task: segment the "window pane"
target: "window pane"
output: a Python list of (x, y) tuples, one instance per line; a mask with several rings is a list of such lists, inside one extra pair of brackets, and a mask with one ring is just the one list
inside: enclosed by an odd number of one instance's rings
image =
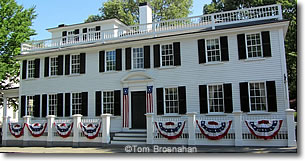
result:
[(261, 50), (261, 46), (260, 33), (255, 33), (257, 34), (250, 34), (246, 36), (247, 39), (246, 43), (247, 41), (248, 57), (249, 58), (258, 57), (262, 57)]

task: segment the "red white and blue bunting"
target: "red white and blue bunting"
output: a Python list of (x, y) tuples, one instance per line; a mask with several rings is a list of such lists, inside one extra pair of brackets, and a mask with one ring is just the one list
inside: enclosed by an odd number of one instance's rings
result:
[(42, 124), (40, 123), (34, 123), (32, 124), (26, 124), (27, 127), (29, 131), (33, 137), (41, 137), (39, 136), (43, 135), (44, 132), (47, 126), (47, 123)]
[(81, 122), (80, 124), (81, 128), (82, 131), (85, 136), (89, 139), (93, 139), (97, 137), (99, 133), (101, 126), (101, 122), (95, 124), (91, 123), (85, 124)]
[(266, 139), (271, 139), (278, 134), (282, 125), (283, 120), (273, 119), (271, 120), (257, 120), (253, 121), (247, 120), (245, 122), (250, 132), (257, 137), (263, 139), (268, 140)]
[(8, 123), (10, 133), (17, 138), (21, 137), (22, 136), (24, 131), (24, 125), (25, 127), (24, 123), (22, 127), (22, 124), (14, 123)]
[(217, 121), (201, 120), (200, 121), (196, 120), (196, 122), (202, 134), (207, 138), (211, 140), (219, 140), (226, 136), (231, 126), (232, 122), (232, 120), (228, 121), (221, 122)]
[(73, 123), (54, 123), (55, 128), (58, 135), (64, 138), (65, 138), (69, 137), (72, 131), (73, 127)]
[(171, 140), (176, 139), (182, 135), (185, 125), (185, 121), (174, 122), (162, 121), (158, 121), (160, 122), (155, 122), (155, 125), (158, 130), (158, 131), (161, 135), (169, 140)]

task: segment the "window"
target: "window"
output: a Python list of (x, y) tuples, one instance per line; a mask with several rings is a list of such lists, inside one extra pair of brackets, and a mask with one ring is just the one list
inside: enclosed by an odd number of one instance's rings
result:
[(223, 91), (223, 85), (209, 85), (208, 88), (208, 100), (209, 108), (209, 112), (224, 112), (224, 108)]
[(105, 91), (107, 92), (103, 92), (103, 114), (114, 114), (114, 92), (112, 91)]
[(27, 115), (33, 116), (33, 111), (34, 113), (33, 109), (34, 111), (34, 99), (33, 98), (35, 97), (31, 96), (27, 96)]
[(49, 96), (49, 115), (56, 115), (57, 113), (57, 105), (58, 103), (57, 100), (58, 102), (57, 98), (57, 94), (52, 94), (50, 95)]
[(107, 51), (106, 54), (106, 71), (115, 71), (116, 69), (116, 52), (114, 51)]
[(171, 44), (166, 44), (168, 45), (163, 45), (161, 46), (162, 56), (162, 66), (173, 66), (174, 64), (174, 60), (173, 45)]
[(263, 82), (256, 82), (254, 83), (249, 83), (250, 99), (251, 112), (252, 111), (265, 111), (267, 110), (266, 103), (266, 92), (265, 83)]
[(53, 76), (57, 75), (58, 73), (58, 57), (53, 57), (51, 58), (50, 59), (51, 63), (50, 64), (50, 75)]
[(80, 72), (80, 55), (71, 55), (71, 73), (74, 74), (79, 74)]
[(76, 114), (80, 114), (82, 113), (81, 108), (82, 110), (82, 94), (80, 93), (72, 93), (72, 115)]
[(260, 33), (256, 33), (254, 34), (247, 34), (246, 36), (246, 40), (247, 48), (248, 58), (261, 57), (262, 57), (262, 51), (261, 40)]
[(179, 113), (178, 109), (179, 109), (178, 92), (178, 88), (165, 88), (165, 103), (166, 113)]
[(221, 60), (220, 55), (221, 55), (220, 52), (220, 46), (219, 39), (208, 39), (207, 41), (206, 39), (206, 44), (207, 58), (208, 62), (220, 61)]
[(140, 69), (144, 68), (144, 53), (143, 48), (133, 48), (133, 69)]
[(28, 63), (28, 78), (34, 78), (35, 70), (35, 64), (34, 60), (29, 60)]

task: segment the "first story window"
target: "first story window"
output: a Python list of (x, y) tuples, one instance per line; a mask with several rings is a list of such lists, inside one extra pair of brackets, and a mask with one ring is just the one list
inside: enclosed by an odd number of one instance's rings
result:
[(50, 59), (50, 75), (53, 76), (57, 75), (58, 71), (58, 57), (53, 57), (51, 58)]
[(247, 48), (248, 58), (262, 57), (262, 48), (261, 37), (260, 33), (257, 33), (253, 34), (247, 34), (246, 36), (246, 40)]
[(267, 110), (266, 99), (266, 93), (265, 82), (252, 82), (254, 83), (249, 83), (250, 101), (251, 112), (252, 111), (265, 111)]
[(167, 44), (165, 45), (161, 45), (161, 52), (162, 62), (162, 66), (173, 66), (174, 64), (174, 60), (173, 45), (171, 44)]
[(224, 112), (224, 107), (223, 90), (223, 85), (208, 85), (208, 98), (209, 112)]
[(106, 54), (106, 71), (115, 71), (116, 69), (116, 51), (107, 51)]
[(114, 92), (112, 91), (107, 91), (103, 92), (103, 114), (114, 114)]
[(27, 96), (27, 115), (33, 116), (34, 110), (34, 97), (32, 96)]
[(165, 103), (166, 113), (179, 113), (179, 107), (178, 92), (178, 88), (165, 88)]
[(79, 74), (80, 72), (80, 55), (79, 54), (77, 55), (71, 55), (71, 73), (74, 74)]
[(57, 94), (53, 94), (49, 95), (49, 113), (48, 111), (49, 115), (56, 115), (57, 113), (57, 104), (58, 104), (57, 100), (58, 102), (57, 98)]
[(82, 112), (82, 94), (80, 93), (72, 93), (72, 115), (77, 114), (81, 114)]
[(143, 69), (144, 67), (144, 53), (143, 48), (133, 48), (133, 69)]
[(34, 60), (29, 60), (28, 63), (27, 72), (28, 70), (28, 78), (34, 78), (35, 72), (35, 64)]
[(206, 39), (206, 44), (207, 58), (208, 62), (220, 61), (221, 60), (220, 55), (221, 55), (220, 52), (220, 46), (219, 39), (208, 39), (207, 41)]

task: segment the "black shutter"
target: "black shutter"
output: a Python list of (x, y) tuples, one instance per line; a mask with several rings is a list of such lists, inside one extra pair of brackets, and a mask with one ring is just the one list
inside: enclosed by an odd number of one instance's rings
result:
[(153, 46), (154, 52), (154, 66), (155, 68), (160, 67), (160, 45), (158, 44)]
[(179, 105), (179, 114), (186, 114), (187, 109), (185, 108), (187, 108), (186, 105), (187, 105), (186, 102), (186, 87), (184, 86), (181, 86), (179, 87), (178, 88)]
[(122, 69), (122, 49), (116, 49), (116, 71), (121, 71)]
[(263, 55), (265, 57), (270, 57), (272, 56), (271, 51), (270, 36), (270, 32), (268, 31), (264, 31), (260, 33), (262, 34), (262, 39)]
[(164, 100), (163, 95), (163, 88), (158, 88), (156, 89), (157, 101), (157, 115), (163, 115), (164, 113), (164, 104), (163, 100), (164, 102), (163, 98)]
[(85, 33), (87, 33), (87, 28), (83, 28), (82, 32)]
[(24, 115), (25, 117), (26, 105), (26, 96), (24, 95), (22, 96), (21, 97), (21, 119)]
[(126, 70), (130, 70), (131, 68), (131, 48), (126, 48), (125, 51), (125, 62)]
[(275, 81), (268, 81), (266, 82), (267, 94), (268, 110), (270, 112), (277, 112), (277, 103), (276, 92), (276, 88)]
[(63, 55), (59, 55), (58, 58), (58, 73), (57, 74), (59, 75), (63, 75)]
[(245, 59), (247, 58), (246, 53), (246, 45), (245, 38), (245, 34), (239, 34), (237, 35), (238, 47), (239, 59)]
[(45, 57), (44, 66), (44, 76), (47, 77), (49, 76), (49, 57)]
[(40, 74), (40, 59), (35, 59), (34, 61), (35, 67), (34, 78), (39, 78)]
[(47, 115), (47, 102), (48, 98), (47, 100), (47, 94), (43, 94), (42, 97), (42, 117), (46, 117)]
[(57, 106), (57, 116), (59, 117), (63, 117), (63, 93), (59, 93), (58, 95), (57, 93), (57, 101), (58, 99)]
[(121, 91), (119, 90), (115, 90), (114, 93), (114, 116), (120, 116), (121, 114)]
[(74, 34), (79, 34), (79, 29), (75, 29), (74, 32)]
[(180, 66), (181, 64), (181, 53), (180, 46), (180, 42), (175, 42), (173, 43), (174, 49), (174, 65), (176, 66)]
[(100, 31), (101, 27), (100, 26), (96, 26), (96, 31)]
[(27, 60), (23, 60), (22, 65), (22, 79), (26, 79), (27, 75), (26, 77), (27, 73)]
[(83, 92), (81, 93), (82, 99), (82, 111), (81, 109), (82, 112), (83, 117), (84, 116), (88, 116), (88, 92)]
[(207, 85), (199, 85), (199, 94), (200, 112), (201, 114), (206, 113), (208, 113), (208, 106), (207, 91)]
[(85, 74), (86, 70), (86, 53), (80, 53), (80, 74)]
[(65, 55), (65, 75), (69, 75), (70, 73), (70, 55)]
[(229, 57), (228, 42), (228, 37), (226, 36), (222, 36), (224, 37), (220, 37), (221, 53), (221, 61), (229, 61)]
[(63, 31), (62, 34), (63, 38), (65, 36), (67, 36), (67, 31)]
[(105, 51), (99, 51), (99, 72), (105, 72)]
[(65, 117), (70, 117), (70, 104), (71, 100), (70, 93), (65, 93)]
[(144, 68), (150, 68), (150, 46), (144, 46)]
[(199, 64), (204, 63), (206, 63), (206, 59), (205, 46), (205, 39), (201, 39), (197, 41), (198, 43), (198, 50)]
[(34, 98), (34, 104), (33, 111), (34, 109), (33, 113), (34, 117), (40, 117), (40, 95), (35, 95)]
[(225, 113), (232, 113), (233, 111), (232, 93), (232, 84), (223, 84), (224, 90), (224, 103)]
[(245, 112), (249, 112), (250, 111), (249, 106), (249, 99), (248, 86), (248, 82), (242, 82), (239, 84), (240, 88), (240, 101), (241, 111)]
[(101, 109), (102, 105), (101, 96), (101, 91), (96, 91), (96, 100), (95, 98), (96, 102), (96, 105), (95, 103), (96, 109), (95, 111), (96, 115), (96, 116), (100, 116), (102, 114)]

